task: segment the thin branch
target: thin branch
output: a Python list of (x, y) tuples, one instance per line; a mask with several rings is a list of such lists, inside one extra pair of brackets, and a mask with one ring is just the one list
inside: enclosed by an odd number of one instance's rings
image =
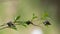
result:
[(10, 27), (3, 27), (1, 28), (0, 29), (1, 30), (8, 28)]

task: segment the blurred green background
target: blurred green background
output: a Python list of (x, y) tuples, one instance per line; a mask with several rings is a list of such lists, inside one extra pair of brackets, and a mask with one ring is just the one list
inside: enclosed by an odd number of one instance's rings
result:
[[(48, 20), (50, 21), (52, 25), (48, 28), (45, 27), (46, 26), (40, 25), (44, 27), (45, 28), (42, 28), (31, 25), (27, 26), (27, 28), (25, 28), (21, 26), (17, 26), (18, 30), (17, 31), (12, 29), (8, 28), (1, 30), (0, 29), (0, 34), (33, 34), (31, 33), (34, 29), (37, 30), (35, 29), (40, 30), (42, 30), (42, 33), (45, 34), (60, 34), (60, 1), (58, 0), (0, 0), (0, 25), (1, 25), (8, 22), (13, 20), (16, 16), (20, 15), (21, 16), (20, 20), (24, 21), (29, 20), (31, 20), (32, 16), (33, 12), (34, 13), (40, 18), (45, 11), (48, 12), (49, 16), (53, 17), (53, 19)], [(37, 23), (41, 21), (36, 21), (32, 23), (38, 24), (40, 23)]]

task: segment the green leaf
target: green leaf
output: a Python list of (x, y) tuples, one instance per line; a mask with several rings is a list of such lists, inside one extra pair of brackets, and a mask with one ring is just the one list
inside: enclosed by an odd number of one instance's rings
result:
[(45, 12), (44, 17), (48, 17), (48, 13), (46, 13)]
[(34, 16), (33, 19), (37, 18), (37, 16)]
[(32, 21), (33, 20), (38, 17), (33, 13)]
[(14, 26), (10, 27), (15, 30), (16, 30), (18, 29)]
[(20, 17), (21, 16), (17, 16), (15, 20), (18, 20)]
[(34, 12), (33, 15), (34, 16), (35, 16)]
[(21, 17), (19, 16), (17, 16), (14, 21), (14, 23)]
[(49, 17), (48, 13), (46, 12), (42, 15), (41, 19), (43, 20), (47, 18), (48, 17)]
[(26, 26), (28, 25), (24, 24), (21, 26), (28, 27)]
[(26, 23), (23, 21), (15, 21), (20, 25), (21, 25), (25, 27), (27, 27)]
[(27, 27), (27, 26), (25, 22), (21, 22), (21, 24), (22, 26)]
[(16, 23), (20, 24), (24, 24), (24, 21), (16, 21)]

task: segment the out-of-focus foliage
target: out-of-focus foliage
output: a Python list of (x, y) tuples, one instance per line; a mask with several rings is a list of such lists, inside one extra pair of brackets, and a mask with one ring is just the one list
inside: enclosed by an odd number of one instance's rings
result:
[(35, 19), (36, 18), (38, 17), (33, 13), (33, 15), (31, 21)]
[(42, 20), (46, 20), (47, 18), (48, 17), (49, 17), (48, 13), (46, 11), (41, 17)]

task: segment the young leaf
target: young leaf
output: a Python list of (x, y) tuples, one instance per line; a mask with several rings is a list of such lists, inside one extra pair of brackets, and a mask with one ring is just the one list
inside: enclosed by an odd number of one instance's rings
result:
[(16, 23), (25, 27), (27, 27), (25, 22), (23, 21), (15, 21), (18, 22)]
[(24, 24), (21, 26), (28, 27), (26, 26), (28, 25)]
[(15, 30), (16, 30), (18, 29), (14, 26), (10, 27)]
[(16, 21), (17, 24), (21, 24), (20, 25), (24, 23), (23, 21)]
[(20, 17), (21, 16), (17, 16), (15, 20), (18, 20)]
[(48, 17), (49, 17), (48, 13), (46, 12), (42, 15), (41, 19), (44, 20)]
[(34, 12), (33, 15), (34, 16), (35, 16)]
[(46, 12), (44, 15), (44, 17), (48, 17), (48, 13)]
[(14, 23), (21, 17), (19, 16), (17, 16), (14, 21)]
[(33, 13), (33, 16), (31, 21), (35, 19), (36, 18), (38, 17)]

